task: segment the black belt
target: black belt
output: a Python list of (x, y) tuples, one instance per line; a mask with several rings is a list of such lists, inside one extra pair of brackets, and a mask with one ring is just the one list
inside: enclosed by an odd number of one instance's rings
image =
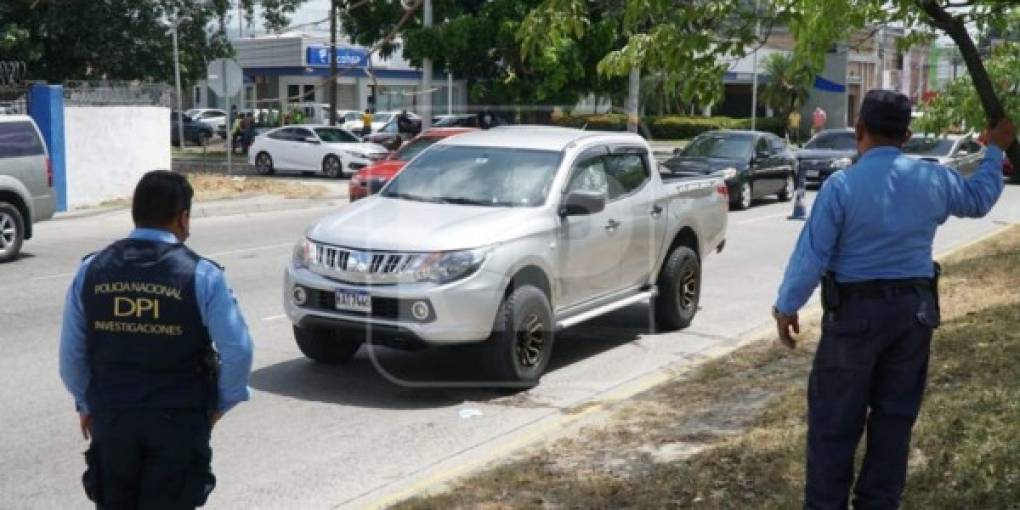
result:
[(927, 278), (914, 278), (912, 279), (884, 280), (874, 280), (859, 282), (837, 284), (841, 298), (852, 297), (870, 299), (884, 298), (900, 296), (914, 293), (918, 291), (932, 291), (932, 280)]

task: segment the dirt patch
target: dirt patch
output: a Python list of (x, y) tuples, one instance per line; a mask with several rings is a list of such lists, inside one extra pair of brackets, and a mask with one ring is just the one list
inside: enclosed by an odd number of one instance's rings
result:
[[(558, 440), (456, 483), (450, 490), (401, 502), (397, 508), (750, 508), (783, 509), (800, 507), (803, 490), (806, 398), (806, 381), (818, 334), (817, 324), (807, 325), (801, 346), (792, 352), (775, 346), (771, 338), (761, 340), (608, 409), (609, 419), (583, 426)], [(934, 341), (926, 401), (915, 430), (904, 508), (1016, 508), (1020, 483), (1020, 419), (1020, 337), (1020, 288), (1020, 228), (1016, 228), (946, 260), (942, 286), (943, 324)]]
[(258, 177), (238, 176), (228, 176), (213, 174), (199, 174), (187, 174), (188, 179), (195, 191), (195, 201), (205, 201), (263, 195), (275, 195), (291, 199), (303, 199), (320, 198), (326, 195), (328, 190), (322, 186), (312, 185), (286, 180)]

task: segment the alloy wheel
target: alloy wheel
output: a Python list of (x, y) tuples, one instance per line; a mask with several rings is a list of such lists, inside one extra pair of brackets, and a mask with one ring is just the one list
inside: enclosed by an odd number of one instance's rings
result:
[(256, 159), (256, 169), (258, 173), (263, 175), (268, 174), (270, 170), (272, 165), (271, 160), (269, 155), (265, 153), (260, 153)]
[(332, 156), (325, 159), (324, 164), (324, 172), (327, 176), (335, 178), (342, 176), (342, 165), (341, 161), (337, 158)]
[(746, 209), (751, 206), (752, 200), (752, 189), (750, 184), (746, 182), (742, 184), (740, 192), (740, 201), (741, 207)]
[(17, 238), (17, 227), (13, 217), (6, 213), (0, 212), (0, 253), (5, 253), (14, 246)]
[(546, 329), (544, 324), (537, 314), (530, 314), (526, 318), (517, 334), (517, 352), (519, 361), (523, 367), (533, 367), (541, 363), (545, 342)]
[(677, 291), (679, 295), (678, 302), (682, 310), (689, 310), (694, 307), (697, 299), (697, 277), (694, 271), (687, 270), (681, 277), (680, 283), (677, 287)]

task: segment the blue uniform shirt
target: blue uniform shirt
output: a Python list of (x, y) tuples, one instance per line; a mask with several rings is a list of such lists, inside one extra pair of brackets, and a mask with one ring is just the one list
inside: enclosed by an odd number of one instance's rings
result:
[(872, 280), (929, 277), (933, 275), (932, 247), (936, 229), (950, 217), (981, 217), (988, 213), (998, 199), (1004, 186), (1001, 172), (1003, 153), (999, 147), (989, 145), (976, 173), (967, 178), (939, 164), (904, 156), (898, 148), (887, 146), (873, 148), (862, 155), (857, 163), (827, 179), (816, 197), (811, 214), (800, 235), (780, 287), (776, 307), (782, 314), (791, 315), (805, 304), (826, 272), (833, 271), (837, 281), (842, 283)]
[[(222, 270), (206, 260), (201, 260), (196, 267), (195, 278), (195, 291), (203, 324), (207, 329), (221, 360), (218, 384), (218, 411), (225, 412), (240, 402), (249, 400), (248, 378), (252, 363), (253, 344), (239, 307), (226, 283)], [(86, 352), (87, 322), (81, 297), (85, 273), (91, 259), (87, 259), (81, 265), (67, 294), (61, 334), (59, 354), (60, 375), (66, 387), (73, 397), (80, 414), (90, 414), (86, 402), (86, 392), (90, 379), (90, 368)], [(128, 238), (168, 243), (178, 243), (177, 238), (171, 233), (161, 230), (139, 228), (132, 231)]]

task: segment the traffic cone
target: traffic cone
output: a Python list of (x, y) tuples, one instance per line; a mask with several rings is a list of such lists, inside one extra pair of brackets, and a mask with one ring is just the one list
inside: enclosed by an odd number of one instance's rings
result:
[(797, 188), (794, 194), (793, 213), (787, 218), (790, 220), (806, 220), (807, 216), (804, 200), (806, 184), (806, 180), (802, 172), (798, 172)]

